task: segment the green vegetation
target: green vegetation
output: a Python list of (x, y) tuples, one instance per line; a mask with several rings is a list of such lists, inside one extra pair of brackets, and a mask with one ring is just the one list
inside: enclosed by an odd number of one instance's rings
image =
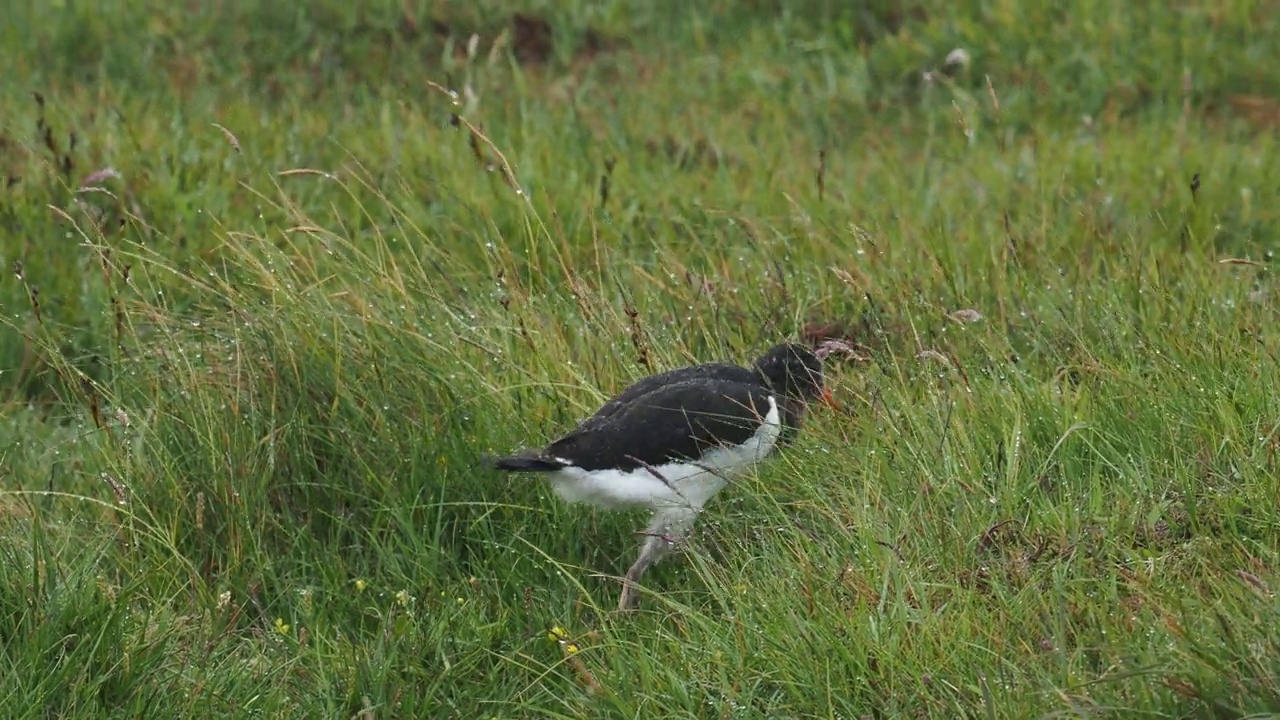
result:
[[(0, 94), (0, 404), (0, 705), (9, 717), (651, 718), (1134, 717), (1234, 718), (1280, 711), (1280, 387), (1276, 281), (1280, 8), (1265, 0), (993, 2), (539, 2), (516, 21), (507, 3), (176, 3), (61, 0), (7, 9)], [(637, 375), (694, 360), (747, 359), (774, 341), (839, 337), (852, 347), (828, 366), (843, 413), (816, 410), (797, 445), (714, 500), (688, 550), (650, 571), (638, 613), (611, 611), (645, 517), (563, 506), (535, 478), (503, 477), (477, 466), (479, 455), (548, 439)]]

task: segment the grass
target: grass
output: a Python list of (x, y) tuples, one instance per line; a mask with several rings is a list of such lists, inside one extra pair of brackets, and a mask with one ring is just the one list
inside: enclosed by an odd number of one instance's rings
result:
[[(186, 8), (110, 0), (32, 4), (6, 25), (3, 106), (0, 312), (0, 613), (0, 704), (16, 717), (1122, 717), (1241, 718), (1280, 712), (1280, 523), (1276, 201), (1280, 70), (1272, 60), (1279, 15), (1272, 2), (864, 3), (531, 3), (518, 23), (505, 4), (316, 3), (288, 11), (257, 1)], [(794, 447), (727, 489), (704, 514), (689, 550), (650, 571), (639, 613), (610, 611), (644, 517), (563, 506), (533, 479), (499, 477), (476, 464), (480, 455), (550, 439), (635, 376), (698, 359), (746, 359), (780, 339), (842, 337), (857, 351), (827, 367), (843, 413), (817, 412)], [(943, 66), (954, 47), (968, 50), (968, 64)]]

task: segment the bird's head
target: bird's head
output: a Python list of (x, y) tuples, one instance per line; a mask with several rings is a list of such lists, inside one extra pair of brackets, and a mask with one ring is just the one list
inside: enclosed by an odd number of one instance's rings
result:
[(834, 407), (834, 401), (825, 385), (821, 360), (805, 346), (793, 343), (774, 346), (755, 361), (755, 367), (773, 389), (791, 400), (808, 403), (818, 399)]

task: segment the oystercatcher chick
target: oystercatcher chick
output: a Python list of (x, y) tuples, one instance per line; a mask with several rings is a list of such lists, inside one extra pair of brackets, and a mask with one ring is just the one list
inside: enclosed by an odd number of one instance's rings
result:
[(490, 461), (500, 471), (544, 473), (554, 492), (567, 502), (588, 504), (602, 509), (647, 508), (654, 512), (638, 557), (625, 576), (618, 609), (630, 608), (640, 576), (687, 535), (705, 504), (733, 478), (793, 439), (809, 403), (817, 399), (833, 404), (824, 384), (821, 360), (801, 344), (783, 344), (771, 348), (750, 367), (716, 362), (681, 368), (640, 379), (603, 405), (596, 413), (541, 450), (526, 450)]

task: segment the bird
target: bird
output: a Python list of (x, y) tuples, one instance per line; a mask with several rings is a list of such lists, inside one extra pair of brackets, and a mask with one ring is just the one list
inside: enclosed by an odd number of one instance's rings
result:
[(678, 368), (643, 378), (626, 387), (578, 425), (541, 449), (523, 449), (506, 456), (489, 458), (490, 465), (500, 471), (544, 474), (553, 491), (564, 501), (607, 510), (646, 508), (653, 512), (637, 558), (625, 575), (618, 606), (622, 612), (631, 608), (641, 576), (687, 536), (704, 507), (730, 480), (794, 440), (809, 405), (817, 400), (838, 408), (825, 384), (821, 359), (802, 344), (784, 343), (768, 349), (749, 368), (725, 362), (711, 362)]

